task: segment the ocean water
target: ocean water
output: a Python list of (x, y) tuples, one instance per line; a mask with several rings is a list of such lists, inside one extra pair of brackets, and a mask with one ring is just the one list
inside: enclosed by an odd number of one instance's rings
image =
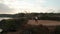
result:
[(11, 19), (13, 18), (7, 17), (0, 17), (0, 21), (4, 19)]

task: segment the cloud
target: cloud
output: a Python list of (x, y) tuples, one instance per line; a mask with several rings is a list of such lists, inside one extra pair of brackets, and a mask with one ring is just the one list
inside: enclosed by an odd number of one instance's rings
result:
[(30, 10), (31, 12), (35, 12), (33, 11), (38, 12), (36, 11), (40, 12), (43, 7), (42, 8), (43, 4), (47, 1), (43, 0), (4, 0), (4, 4), (10, 7), (11, 8), (16, 10), (16, 13), (18, 11), (19, 13), (20, 9), (24, 10), (27, 9), (25, 10)]
[(7, 14), (12, 13), (12, 9), (11, 9), (6, 5), (2, 3), (0, 3), (0, 14)]
[[(10, 12), (8, 13), (13, 13), (24, 12), (26, 9), (29, 13), (30, 10), (30, 12), (34, 12), (38, 13), (43, 12), (43, 13), (47, 12), (48, 13), (53, 11), (49, 11), (50, 9), (54, 10), (58, 10), (57, 9), (56, 5), (55, 8), (53, 5), (47, 6), (46, 3), (49, 4), (47, 2), (49, 1), (45, 0), (2, 0), (4, 1), (1, 0), (0, 3), (4, 3), (4, 5), (2, 6), (8, 6), (6, 10), (5, 8), (5, 12), (7, 13)], [(60, 9), (59, 7), (58, 9)], [(2, 7), (2, 8), (3, 8), (4, 7)], [(4, 11), (3, 10), (3, 12), (4, 12)]]

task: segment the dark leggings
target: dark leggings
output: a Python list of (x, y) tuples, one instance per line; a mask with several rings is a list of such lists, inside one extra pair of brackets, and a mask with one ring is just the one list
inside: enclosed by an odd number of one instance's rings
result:
[(37, 18), (36, 20), (35, 18), (35, 22), (38, 22)]

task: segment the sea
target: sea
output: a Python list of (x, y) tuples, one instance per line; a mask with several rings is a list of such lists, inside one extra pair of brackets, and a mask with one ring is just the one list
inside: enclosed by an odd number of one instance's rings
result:
[(11, 19), (13, 18), (7, 17), (0, 17), (0, 21), (4, 19)]

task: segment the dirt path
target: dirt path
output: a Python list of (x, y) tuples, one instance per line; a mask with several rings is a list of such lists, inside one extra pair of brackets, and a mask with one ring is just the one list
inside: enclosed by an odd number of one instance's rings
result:
[(46, 25), (51, 25), (49, 26), (54, 25), (60, 25), (60, 21), (56, 21), (44, 20), (38, 20), (38, 24), (35, 20), (30, 20), (29, 19), (28, 24), (35, 25), (41, 24)]
[[(35, 20), (30, 20), (29, 19), (28, 24), (35, 25), (39, 25), (40, 24), (48, 26), (52, 26), (60, 25), (60, 21), (56, 21), (44, 20), (38, 20), (38, 24)], [(9, 32), (6, 34), (19, 34), (20, 32), (20, 30), (16, 32)], [(54, 28), (55, 27), (53, 27), (53, 28)]]

